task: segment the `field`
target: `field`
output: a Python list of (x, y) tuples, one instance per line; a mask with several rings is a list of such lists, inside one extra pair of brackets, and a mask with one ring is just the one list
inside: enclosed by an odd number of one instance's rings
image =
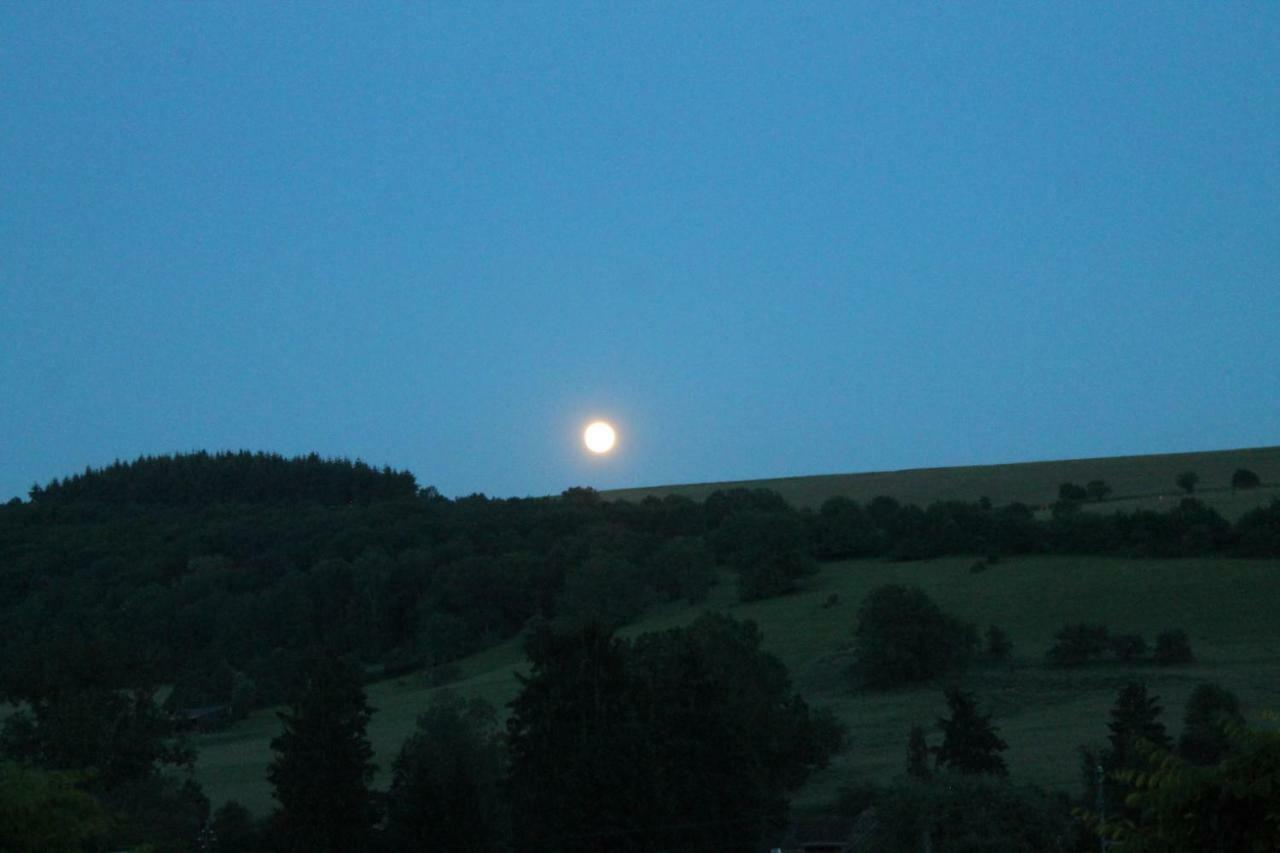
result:
[[(1168, 501), (1180, 493), (1173, 480), (1180, 472), (1191, 470), (1200, 476), (1199, 496), (1230, 517), (1280, 496), (1280, 446), (1237, 450), (939, 468), (712, 483), (658, 486), (606, 491), (605, 498), (638, 501), (647, 496), (682, 495), (699, 501), (718, 489), (738, 487), (773, 489), (797, 507), (816, 508), (829, 498), (840, 495), (863, 501), (882, 495), (923, 506), (938, 500), (974, 501), (985, 496), (1000, 505), (1016, 501), (1032, 505), (1046, 505), (1057, 499), (1058, 486), (1065, 481), (1082, 484), (1095, 479), (1105, 480), (1113, 489), (1112, 499), (1099, 506), (1105, 509), (1131, 509), (1130, 499), (1145, 507), (1159, 508), (1162, 495)], [(1230, 488), (1231, 474), (1240, 467), (1254, 471), (1269, 488), (1233, 493)]]
[[(748, 604), (735, 603), (731, 578), (725, 578), (704, 606), (673, 605), (653, 610), (624, 634), (663, 629), (691, 621), (704, 609), (721, 610), (759, 623), (768, 649), (787, 663), (797, 686), (813, 705), (831, 707), (850, 729), (849, 747), (796, 797), (796, 809), (819, 808), (841, 785), (866, 780), (887, 781), (901, 772), (908, 729), (913, 724), (931, 725), (944, 709), (939, 685), (876, 694), (854, 692), (843, 678), (857, 605), (869, 590), (883, 583), (908, 582), (924, 588), (943, 608), (979, 625), (999, 624), (1016, 644), (1013, 664), (972, 669), (962, 680), (991, 709), (1010, 748), (1006, 755), (1014, 778), (1055, 788), (1075, 789), (1079, 781), (1077, 745), (1104, 741), (1107, 712), (1119, 687), (1131, 678), (1142, 678), (1163, 701), (1166, 725), (1177, 735), (1186, 697), (1197, 684), (1210, 679), (1237, 693), (1254, 721), (1268, 710), (1280, 710), (1280, 621), (1273, 618), (1280, 595), (1280, 564), (1276, 561), (1196, 560), (1161, 561), (1094, 558), (1033, 557), (1007, 560), (975, 575), (968, 570), (972, 559), (946, 559), (920, 563), (862, 561), (828, 564), (798, 595)], [(1048, 670), (1040, 663), (1056, 629), (1067, 621), (1102, 621), (1116, 631), (1142, 633), (1150, 643), (1161, 629), (1180, 626), (1190, 633), (1197, 663), (1175, 668), (1101, 666), (1071, 671)], [(272, 806), (265, 776), (269, 741), (279, 727), (272, 711), (261, 711), (227, 731), (198, 738), (197, 777), (215, 804), (234, 798), (261, 814)], [(377, 710), (369, 729), (380, 767), (385, 769), (432, 693), (419, 678), (407, 677), (370, 686), (370, 702)], [(499, 707), (515, 695), (521, 657), (515, 640), (462, 662), (463, 679), (451, 689), (485, 698)], [(823, 607), (833, 593), (839, 603)]]

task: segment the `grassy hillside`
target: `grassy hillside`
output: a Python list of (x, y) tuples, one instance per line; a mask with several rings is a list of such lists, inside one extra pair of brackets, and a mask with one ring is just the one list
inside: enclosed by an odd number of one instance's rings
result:
[[(800, 594), (748, 604), (736, 603), (732, 582), (727, 578), (704, 606), (673, 605), (653, 610), (623, 633), (632, 634), (687, 623), (708, 607), (758, 622), (767, 648), (787, 663), (800, 690), (816, 705), (832, 707), (850, 727), (850, 747), (797, 797), (796, 808), (816, 807), (829, 800), (840, 785), (865, 780), (887, 780), (901, 772), (908, 729), (913, 724), (931, 725), (944, 709), (938, 686), (875, 694), (854, 692), (845, 682), (851, 628), (859, 602), (869, 590), (882, 583), (903, 582), (922, 586), (943, 608), (983, 627), (994, 622), (1007, 630), (1016, 645), (1014, 665), (975, 669), (963, 679), (992, 709), (1009, 747), (1008, 762), (1016, 778), (1056, 788), (1075, 788), (1079, 777), (1076, 745), (1105, 740), (1106, 714), (1119, 687), (1132, 676), (1144, 679), (1165, 705), (1165, 723), (1176, 736), (1186, 697), (1198, 683), (1212, 679), (1238, 694), (1252, 719), (1280, 704), (1280, 622), (1273, 617), (1280, 597), (1280, 564), (1275, 561), (1194, 560), (1167, 561), (1094, 558), (1032, 557), (1005, 561), (977, 575), (968, 571), (971, 559), (947, 559), (921, 563), (858, 561), (826, 565)], [(1054, 632), (1066, 621), (1102, 621), (1116, 631), (1142, 633), (1150, 643), (1161, 629), (1180, 626), (1189, 632), (1198, 659), (1194, 665), (1172, 668), (1103, 666), (1073, 671), (1048, 670), (1040, 664)], [(216, 804), (234, 797), (261, 814), (272, 807), (265, 773), (277, 724), (273, 712), (261, 711), (227, 731), (200, 738), (197, 777)], [(419, 678), (409, 677), (372, 685), (368, 694), (377, 710), (369, 729), (380, 766), (385, 769), (432, 693)], [(451, 689), (483, 697), (500, 706), (515, 696), (522, 659), (518, 642), (510, 642), (462, 662), (463, 679)], [(822, 606), (833, 593), (840, 599), (834, 607)]]
[[(1112, 499), (1138, 498), (1145, 508), (1159, 508), (1159, 496), (1177, 496), (1178, 490), (1173, 481), (1180, 472), (1191, 470), (1200, 474), (1200, 496), (1229, 518), (1280, 495), (1280, 446), (1236, 450), (908, 470), (714, 483), (656, 486), (604, 492), (608, 499), (638, 501), (650, 495), (678, 494), (700, 501), (717, 489), (740, 487), (774, 489), (795, 506), (816, 508), (833, 496), (847, 496), (864, 502), (882, 494), (922, 506), (938, 500), (975, 500), (984, 496), (999, 504), (1017, 501), (1033, 505), (1046, 504), (1056, 499), (1058, 487), (1063, 482), (1085, 483), (1095, 479), (1105, 480), (1113, 489)], [(1231, 474), (1239, 468), (1251, 469), (1270, 487), (1233, 494), (1229, 487)]]

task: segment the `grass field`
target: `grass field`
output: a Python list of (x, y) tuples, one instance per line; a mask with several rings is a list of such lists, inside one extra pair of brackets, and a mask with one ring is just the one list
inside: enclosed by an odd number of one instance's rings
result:
[[(915, 563), (862, 561), (828, 564), (798, 595), (748, 604), (736, 603), (731, 579), (726, 578), (702, 606), (670, 605), (655, 609), (623, 633), (632, 634), (686, 624), (706, 608), (757, 621), (768, 649), (788, 664), (797, 687), (813, 704), (832, 708), (849, 726), (850, 746), (795, 798), (798, 811), (822, 806), (841, 785), (866, 780), (887, 781), (901, 772), (909, 726), (931, 725), (944, 709), (939, 685), (875, 694), (852, 691), (841, 674), (849, 659), (850, 632), (859, 602), (869, 590), (883, 583), (913, 583), (925, 589), (943, 608), (982, 627), (995, 623), (1005, 629), (1016, 643), (1013, 664), (972, 670), (962, 679), (992, 710), (1009, 748), (1007, 759), (1015, 778), (1055, 788), (1078, 786), (1078, 744), (1105, 740), (1107, 712), (1119, 687), (1133, 677), (1144, 679), (1165, 705), (1165, 723), (1176, 736), (1186, 698), (1195, 685), (1212, 679), (1238, 694), (1252, 719), (1267, 710), (1280, 710), (1280, 562), (1209, 559), (1168, 561), (1091, 558), (1035, 557), (1007, 560), (979, 574), (969, 573), (970, 557)], [(1066, 621), (1106, 622), (1114, 631), (1142, 633), (1150, 643), (1161, 629), (1180, 626), (1190, 633), (1197, 663), (1175, 668), (1101, 666), (1068, 672), (1047, 669), (1040, 663), (1055, 631)], [(279, 728), (273, 711), (261, 711), (226, 731), (198, 738), (197, 778), (216, 805), (233, 797), (261, 815), (272, 807), (266, 775), (270, 740)], [(408, 677), (369, 686), (370, 703), (377, 709), (369, 729), (379, 766), (386, 768), (432, 694), (420, 677)], [(461, 662), (462, 679), (450, 688), (503, 706), (519, 689), (514, 674), (523, 664), (518, 641), (512, 641)], [(833, 593), (840, 601), (833, 607), (822, 606)]]
[[(1100, 478), (1111, 485), (1116, 500), (1138, 495), (1144, 501), (1178, 495), (1175, 477), (1186, 470), (1198, 472), (1203, 499), (1231, 517), (1280, 495), (1280, 446), (1237, 450), (924, 469), (727, 482), (659, 486), (605, 491), (607, 498), (638, 501), (649, 495), (679, 494), (700, 501), (715, 490), (736, 487), (775, 489), (795, 506), (816, 508), (833, 496), (847, 496), (864, 502), (882, 494), (923, 506), (938, 500), (976, 500), (985, 495), (999, 505), (1016, 501), (1041, 506), (1056, 500), (1058, 487), (1063, 482), (1083, 483)], [(1269, 488), (1233, 494), (1229, 487), (1232, 473), (1240, 467), (1254, 471)], [(1101, 506), (1114, 509), (1127, 508), (1110, 501)]]

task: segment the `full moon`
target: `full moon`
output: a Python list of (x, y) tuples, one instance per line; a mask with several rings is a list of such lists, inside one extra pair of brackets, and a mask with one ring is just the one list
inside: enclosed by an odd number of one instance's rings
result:
[(596, 421), (587, 426), (583, 434), (583, 439), (586, 446), (592, 453), (603, 454), (611, 450), (616, 442), (616, 432), (610, 424), (602, 421)]

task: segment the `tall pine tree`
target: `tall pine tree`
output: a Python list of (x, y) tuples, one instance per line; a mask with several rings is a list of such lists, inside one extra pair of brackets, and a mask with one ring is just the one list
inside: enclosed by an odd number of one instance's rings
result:
[(1006, 776), (1008, 772), (1004, 760), (999, 754), (1007, 748), (1007, 744), (1000, 738), (991, 722), (991, 714), (980, 714), (973, 695), (953, 686), (945, 692), (951, 716), (939, 720), (937, 725), (944, 735), (943, 743), (935, 749), (937, 766), (965, 774), (988, 774)]
[(359, 853), (368, 849), (375, 816), (368, 785), (373, 774), (372, 749), (365, 733), (371, 712), (356, 669), (334, 656), (326, 655), (311, 662), (302, 687), (287, 710), (279, 714), (285, 730), (270, 743), (276, 755), (267, 772), (279, 804), (274, 820), (279, 849), (293, 853)]

